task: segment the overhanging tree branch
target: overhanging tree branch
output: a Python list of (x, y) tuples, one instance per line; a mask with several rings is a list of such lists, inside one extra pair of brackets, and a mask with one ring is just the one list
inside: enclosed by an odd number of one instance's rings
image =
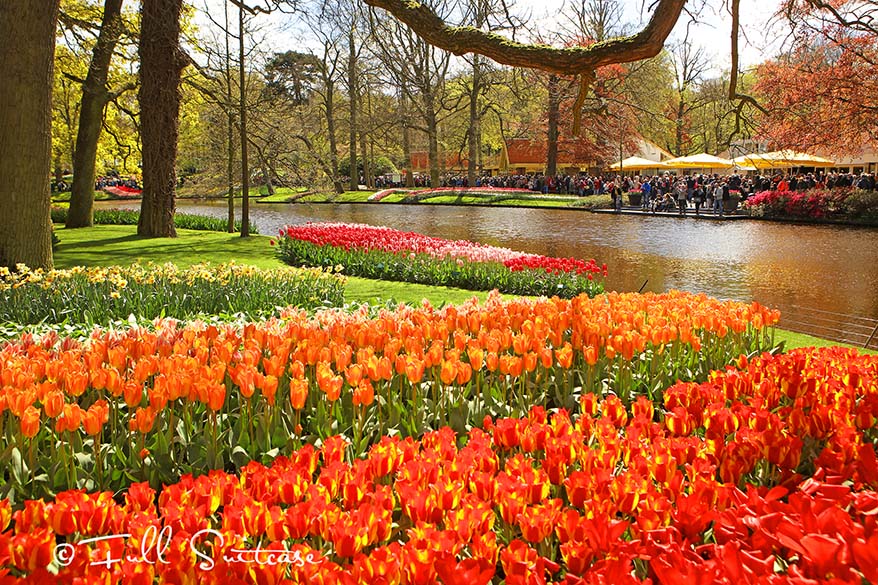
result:
[(515, 67), (538, 69), (562, 75), (578, 75), (606, 65), (636, 61), (656, 56), (659, 52), (678, 19), (687, 0), (659, 0), (651, 19), (647, 26), (637, 34), (616, 38), (586, 46), (560, 48), (537, 44), (533, 45), (516, 42), (498, 34), (484, 31), (472, 27), (452, 26), (447, 24), (426, 5), (413, 0), (365, 0), (367, 5), (385, 9), (431, 44), (449, 51), (454, 54), (477, 53), (503, 64)]

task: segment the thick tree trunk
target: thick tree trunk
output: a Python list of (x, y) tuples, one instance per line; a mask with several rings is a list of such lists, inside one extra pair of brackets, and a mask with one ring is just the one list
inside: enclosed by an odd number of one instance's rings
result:
[(101, 27), (93, 53), (88, 73), (82, 88), (82, 95), (78, 129), (73, 159), (73, 178), (70, 203), (66, 224), (67, 228), (87, 227), (93, 225), (93, 214), (96, 156), (103, 122), (103, 110), (111, 97), (107, 87), (110, 66), (115, 46), (122, 32), (121, 6), (124, 0), (105, 0)]
[(239, 89), (240, 93), (239, 110), (241, 150), (242, 188), (241, 225), (240, 237), (249, 237), (249, 172), (248, 149), (247, 118), (245, 72), (245, 46), (244, 39), (245, 35), (244, 14), (243, 6), (239, 5)]
[(357, 95), (357, 59), (353, 29), (349, 33), (348, 84), (349, 90), (350, 114), (349, 158), (350, 180), (349, 189), (357, 192), (359, 183), (358, 178), (357, 159), (356, 161), (357, 115), (358, 102)]
[(51, 128), (52, 112), (51, 108), (55, 30), (59, 0), (1, 0), (0, 5), (0, 70), (4, 74), (0, 86), (0, 266), (13, 267), (20, 262), (34, 268), (50, 269), (53, 265), (50, 214)]
[(334, 95), (334, 81), (330, 79), (326, 79), (325, 113), (326, 117), (330, 152), (330, 166), (331, 172), (330, 179), (333, 183), (334, 191), (338, 194), (344, 193), (344, 187), (341, 182), (338, 175), (338, 150), (336, 137), (336, 133)]
[(481, 88), (481, 71), (479, 58), (477, 54), (473, 57), (472, 80), (472, 86), (470, 94), (468, 140), (468, 185), (475, 188), (477, 177), (477, 170), (479, 146), (479, 128), (480, 120), (478, 104), (478, 99)]
[(559, 135), (558, 128), (560, 117), (559, 77), (553, 74), (549, 76), (548, 93), (548, 121), (547, 144), (547, 153), (546, 176), (553, 176), (557, 174), (558, 144), (558, 139)]
[(440, 185), (440, 161), (438, 139), (438, 124), (434, 100), (434, 97), (431, 91), (423, 91), (427, 87), (422, 87), (423, 95), (423, 103), (424, 113), (428, 142), (428, 160), (430, 168), (431, 186), (434, 189)]
[(141, 111), (141, 129), (143, 160), (143, 196), (137, 234), (149, 237), (176, 237), (174, 221), (176, 190), (176, 175), (175, 168), (179, 125), (180, 89), (181, 74), (185, 61), (179, 47), (182, 0), (143, 0), (141, 11), (141, 31), (139, 52), (141, 63), (139, 100)]
[(405, 90), (400, 93), (400, 103), (402, 123), (402, 138), (404, 162), (405, 184), (406, 188), (414, 188), (414, 182), (411, 153), (411, 131), (409, 125), (409, 116), (408, 105)]
[(438, 131), (435, 116), (428, 116), (427, 122), (428, 136), (428, 157), (430, 168), (431, 187), (435, 188), (440, 185), (440, 166), (438, 140)]

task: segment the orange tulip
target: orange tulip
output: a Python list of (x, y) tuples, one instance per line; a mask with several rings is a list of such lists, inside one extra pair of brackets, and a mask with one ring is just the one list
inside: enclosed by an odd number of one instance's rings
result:
[(296, 410), (301, 410), (303, 409), (308, 396), (309, 385), (307, 379), (300, 379), (294, 378), (290, 380), (290, 398), (291, 406)]
[(70, 403), (64, 405), (61, 413), (56, 420), (56, 431), (60, 433), (66, 431), (77, 432), (82, 422), (83, 412), (78, 404), (68, 404)]
[(27, 438), (33, 438), (38, 432), (40, 428), (40, 410), (32, 405), (29, 405), (24, 411), (20, 419), (20, 427), (23, 436)]
[(374, 389), (370, 379), (362, 379), (353, 391), (353, 406), (362, 406), (367, 407), (371, 405), (374, 400)]
[(149, 433), (152, 429), (155, 419), (155, 412), (150, 405), (145, 408), (138, 407), (133, 417), (129, 421), (129, 429), (143, 434)]

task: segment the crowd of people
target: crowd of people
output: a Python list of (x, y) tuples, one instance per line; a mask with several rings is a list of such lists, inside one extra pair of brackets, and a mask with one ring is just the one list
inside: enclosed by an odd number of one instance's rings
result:
[(124, 187), (132, 189), (139, 189), (141, 188), (138, 180), (135, 177), (123, 178), (117, 175), (107, 175), (98, 177), (95, 182), (95, 190), (101, 190), (107, 187)]
[[(686, 182), (687, 201), (694, 207), (696, 195), (700, 190), (703, 202), (715, 199), (708, 191), (724, 184), (744, 201), (750, 194), (768, 190), (795, 191), (851, 187), (866, 190), (876, 190), (876, 173), (844, 173), (832, 171), (812, 173), (784, 173), (778, 172), (748, 176), (740, 175), (736, 172), (730, 175), (708, 174), (679, 174), (672, 172), (665, 172), (652, 176), (622, 176), (610, 174), (568, 174), (546, 175), (539, 173), (486, 175), (478, 177), (473, 187), (478, 188), (526, 189), (537, 193), (584, 196), (610, 194), (617, 187), (624, 193), (643, 189), (643, 183), (649, 183), (647, 190), (651, 202), (670, 194), (678, 208), (679, 204), (672, 193), (676, 184), (681, 180)], [(439, 187), (470, 188), (468, 177), (464, 174), (447, 173), (441, 177)], [(404, 187), (404, 180), (394, 181), (392, 175), (375, 177), (376, 188)], [(418, 188), (431, 187), (430, 175), (414, 174), (414, 186)]]
[[(831, 171), (827, 173), (774, 173), (745, 176), (733, 171), (732, 175), (708, 174), (681, 174), (665, 172), (654, 175), (627, 176), (611, 175), (560, 175), (524, 174), (488, 176), (479, 177), (475, 187), (511, 188), (526, 189), (539, 193), (583, 196), (609, 194), (613, 197), (614, 208), (620, 209), (624, 195), (633, 191), (641, 192), (641, 209), (655, 211), (678, 210), (681, 214), (692, 208), (698, 214), (703, 209), (722, 215), (725, 207), (722, 202), (734, 199), (744, 201), (752, 194), (767, 190), (792, 191), (814, 189), (853, 188), (871, 190), (877, 189), (875, 173), (847, 173)], [(468, 188), (467, 176), (447, 175), (443, 177), (443, 186)]]
[(831, 171), (827, 173), (808, 173), (783, 175), (779, 174), (769, 177), (760, 177), (759, 191), (771, 190), (788, 191), (801, 191), (813, 189), (855, 188), (870, 191), (876, 189), (876, 174), (864, 172), (857, 174)]
[[(641, 195), (641, 209), (645, 211), (659, 212), (676, 211), (684, 215), (691, 207), (697, 216), (703, 210), (723, 217), (729, 201), (734, 198), (745, 200), (755, 189), (754, 179), (740, 176), (737, 172), (727, 177), (716, 174), (705, 174), (676, 176), (666, 173), (662, 175), (653, 176), (633, 177), (632, 187), (626, 191), (639, 191)], [(614, 184), (612, 193), (615, 210), (620, 210), (622, 205), (622, 194), (625, 190), (623, 178), (623, 189), (617, 189)]]

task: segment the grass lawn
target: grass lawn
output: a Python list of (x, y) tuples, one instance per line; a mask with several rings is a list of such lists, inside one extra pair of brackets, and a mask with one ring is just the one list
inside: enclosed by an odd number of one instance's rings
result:
[(850, 347), (858, 349), (861, 353), (878, 354), (878, 351), (871, 350), (848, 344), (840, 343), (808, 335), (785, 330), (777, 329), (775, 333), (775, 341), (779, 342), (783, 340), (785, 349), (793, 349), (799, 347), (828, 347), (833, 346)]
[[(126, 265), (137, 261), (161, 263), (170, 262), (183, 266), (208, 261), (214, 263), (233, 262), (267, 268), (279, 267), (283, 265), (274, 255), (269, 236), (256, 235), (246, 238), (221, 232), (178, 230), (178, 239), (143, 238), (136, 235), (136, 226), (99, 226), (69, 230), (61, 225), (56, 225), (54, 230), (62, 241), (55, 253), (55, 267), (68, 268), (78, 265), (93, 266)], [(367, 302), (379, 305), (391, 300), (418, 305), (424, 298), (436, 307), (444, 303), (460, 303), (473, 297), (484, 299), (487, 293), (451, 288), (373, 280), (349, 276), (345, 296), (346, 302)], [(778, 329), (775, 333), (775, 340), (784, 342), (786, 350), (798, 347), (844, 345), (819, 338)]]
[(349, 191), (339, 194), (332, 192), (322, 192), (304, 196), (295, 202), (308, 203), (360, 203), (367, 202), (369, 197), (375, 193), (370, 190), (368, 191)]
[[(535, 198), (495, 195), (448, 195), (438, 194), (434, 196), (426, 196), (416, 203), (421, 204), (491, 205), (506, 206), (558, 207), (568, 207), (578, 198), (561, 196), (555, 197)], [(388, 202), (386, 198), (381, 202)]]
[(297, 187), (293, 188), (283, 187), (276, 187), (274, 195), (266, 195), (267, 191), (264, 187), (260, 187), (255, 192), (251, 189), (251, 197), (254, 197), (253, 201), (262, 202), (271, 202), (284, 203), (288, 201), (292, 198), (309, 190), (305, 187)]
[[(541, 195), (536, 192), (532, 195), (500, 194), (476, 194), (458, 195), (441, 192), (424, 194), (419, 201), (405, 201), (410, 194), (419, 193), (418, 189), (405, 193), (393, 193), (381, 199), (380, 203), (405, 203), (425, 205), (435, 204), (444, 205), (491, 205), (509, 207), (527, 206), (553, 208), (580, 208), (609, 207), (611, 203), (609, 196), (599, 196), (579, 197), (572, 195)], [(304, 187), (296, 190), (279, 188), (274, 196), (260, 196), (256, 201), (263, 203), (366, 203), (375, 192), (370, 190), (349, 191), (339, 194), (324, 191), (311, 193), (300, 197), (292, 198), (298, 193), (306, 192)]]
[[(61, 207), (68, 207), (71, 195), (71, 191), (65, 191), (65, 192), (53, 193), (51, 199), (53, 205)], [(121, 199), (111, 195), (101, 190), (96, 190), (94, 193), (94, 199), (97, 201), (116, 199)]]

